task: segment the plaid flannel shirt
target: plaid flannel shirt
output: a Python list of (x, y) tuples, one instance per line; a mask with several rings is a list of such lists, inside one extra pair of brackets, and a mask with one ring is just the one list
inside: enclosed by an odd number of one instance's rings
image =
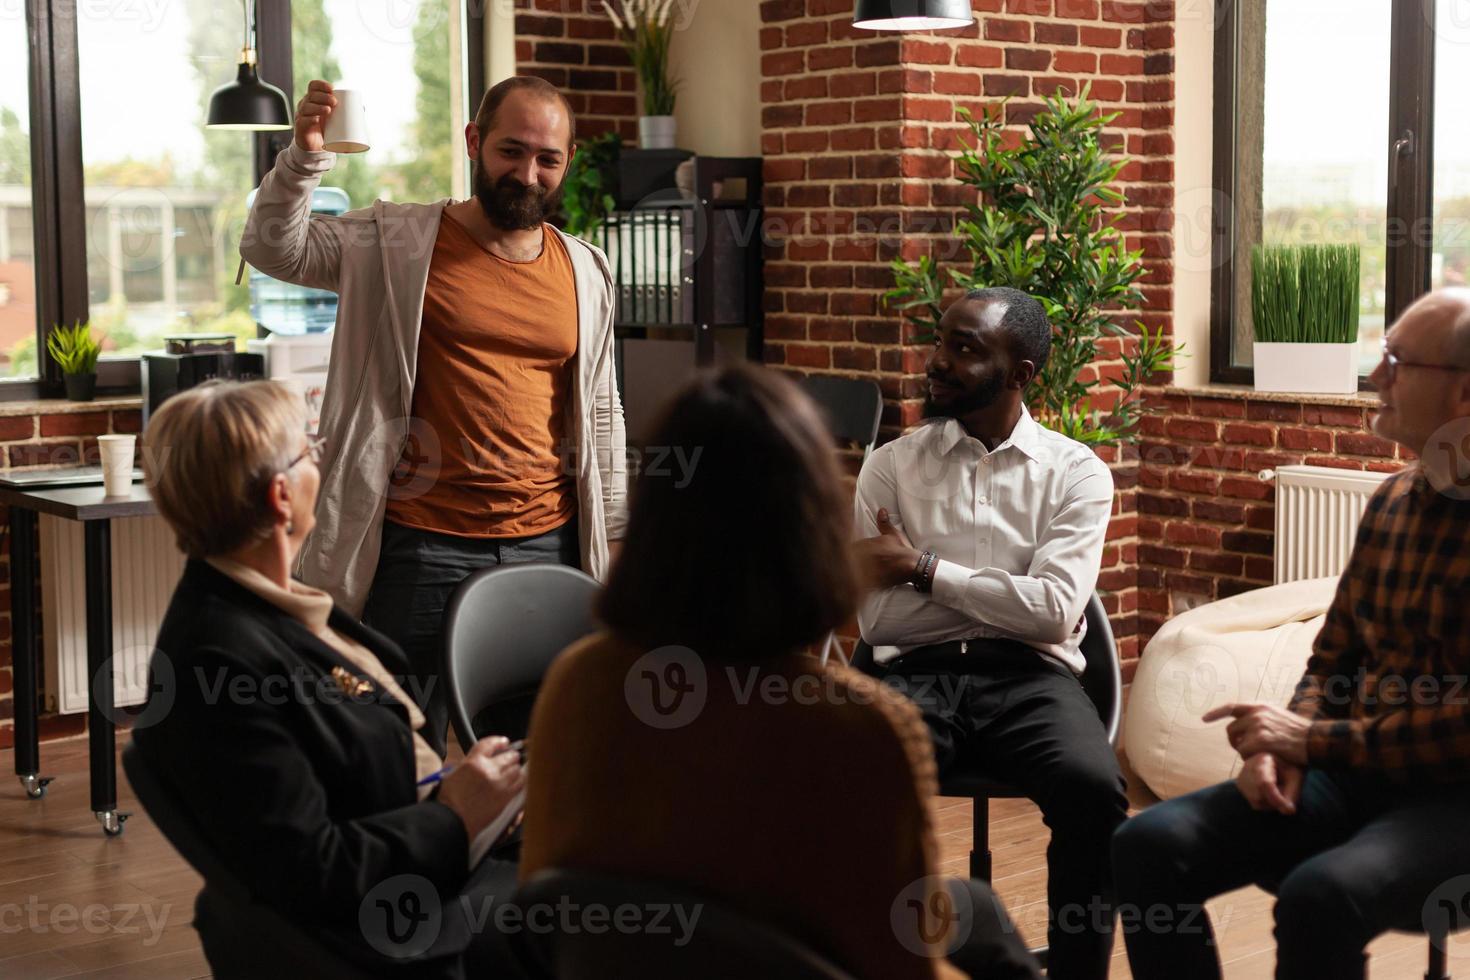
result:
[(1403, 782), (1454, 782), (1470, 777), (1470, 549), (1470, 503), (1437, 492), (1414, 465), (1387, 479), (1369, 501), (1357, 533), (1355, 547), (1288, 709), (1311, 720), (1306, 753), (1310, 764), (1371, 769)]

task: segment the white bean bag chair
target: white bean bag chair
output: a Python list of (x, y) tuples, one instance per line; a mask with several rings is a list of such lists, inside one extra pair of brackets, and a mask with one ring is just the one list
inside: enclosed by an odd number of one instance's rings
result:
[(1241, 761), (1229, 744), (1224, 731), (1229, 719), (1205, 725), (1200, 717), (1214, 707), (1233, 702), (1265, 702), (1286, 706), (1299, 680), (1338, 584), (1337, 576), (1266, 587), (1197, 607), (1168, 621), (1146, 647), (1131, 685), (1123, 730), (1124, 751), (1133, 770), (1161, 800), (1174, 797), (1235, 777)]

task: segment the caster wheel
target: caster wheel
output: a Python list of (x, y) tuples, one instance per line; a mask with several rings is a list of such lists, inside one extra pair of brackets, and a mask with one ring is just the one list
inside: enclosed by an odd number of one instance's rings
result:
[(26, 775), (19, 777), (22, 786), (29, 798), (35, 800), (43, 798), (46, 794), (47, 785), (52, 781), (52, 777), (40, 777), (36, 775)]
[(96, 813), (97, 818), (102, 825), (105, 834), (110, 837), (116, 837), (122, 834), (124, 827), (124, 821), (131, 815), (113, 810)]

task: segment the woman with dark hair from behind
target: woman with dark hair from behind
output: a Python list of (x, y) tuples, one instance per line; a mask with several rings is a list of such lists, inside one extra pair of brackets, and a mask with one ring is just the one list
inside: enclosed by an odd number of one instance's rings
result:
[(975, 881), (949, 890), (959, 921), (926, 930), (916, 909), (948, 908), (937, 873), (937, 847), (926, 804), (936, 788), (928, 735), (917, 710), (902, 697), (846, 666), (821, 666), (806, 650), (853, 615), (861, 589), (850, 550), (851, 501), (818, 410), (794, 384), (763, 368), (736, 366), (698, 377), (666, 407), (637, 483), (624, 545), (598, 606), (607, 630), (573, 645), (554, 663), (539, 694), (528, 739), (543, 766), (530, 766), (521, 875), (561, 868), (669, 882), (780, 929), (855, 976), (893, 980), (958, 976), (952, 963), (983, 977), (1036, 977), (1036, 966), (987, 887)]

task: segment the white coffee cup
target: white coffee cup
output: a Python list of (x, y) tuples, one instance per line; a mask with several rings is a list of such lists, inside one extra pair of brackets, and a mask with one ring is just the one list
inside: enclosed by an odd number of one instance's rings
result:
[(323, 132), (324, 140), (323, 149), (331, 152), (346, 153), (364, 152), (370, 148), (364, 102), (360, 93), (351, 88), (333, 88), (333, 94), (339, 102), (327, 118)]
[(98, 437), (104, 481), (105, 496), (126, 496), (130, 494), (133, 480), (134, 458), (137, 436), (130, 434), (124, 435), (102, 435)]

